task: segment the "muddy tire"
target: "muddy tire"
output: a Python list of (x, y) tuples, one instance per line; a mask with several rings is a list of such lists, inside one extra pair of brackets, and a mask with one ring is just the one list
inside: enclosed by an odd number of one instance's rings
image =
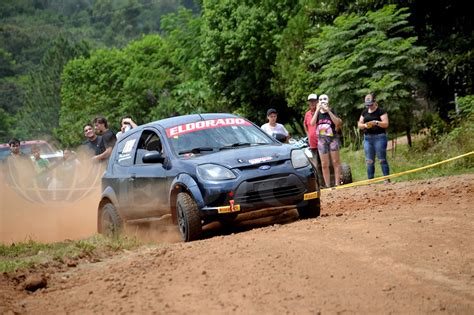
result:
[(98, 221), (98, 233), (108, 236), (116, 236), (120, 234), (123, 228), (123, 222), (116, 209), (114, 205), (110, 203), (106, 203), (101, 209), (99, 213)]
[(306, 206), (298, 206), (297, 209), (299, 216), (300, 219), (315, 218), (319, 216), (320, 214), (320, 199), (318, 198), (316, 199), (309, 200)]
[(342, 163), (341, 166), (341, 180), (342, 184), (347, 184), (352, 183), (352, 176), (351, 169), (349, 165), (345, 163)]
[(178, 194), (177, 201), (176, 209), (178, 228), (183, 241), (187, 242), (199, 239), (202, 232), (202, 226), (198, 208), (196, 203), (192, 197), (188, 193), (182, 192)]

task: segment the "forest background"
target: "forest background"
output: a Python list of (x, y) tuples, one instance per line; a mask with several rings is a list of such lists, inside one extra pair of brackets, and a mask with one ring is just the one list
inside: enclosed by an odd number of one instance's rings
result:
[(232, 112), (248, 118), (258, 124), (265, 123), (266, 108), (274, 107), (279, 111), (279, 122), (285, 123), (294, 135), (303, 135), (302, 122), (307, 106), (307, 94), (329, 94), (331, 105), (344, 120), (344, 142), (346, 146), (359, 147), (360, 139), (356, 124), (363, 107), (363, 96), (374, 91), (381, 106), (388, 110), (391, 122), (390, 135), (411, 134), (424, 129), (433, 137), (456, 128), (465, 113), (474, 113), (473, 83), (473, 37), (471, 12), (466, 1), (428, 0), (389, 1), (367, 0), (330, 0), (326, 1), (290, 0), (275, 1), (201, 0), (3, 0), (0, 9), (0, 143), (14, 136), (23, 140), (44, 139), (55, 142), (62, 147), (79, 145), (83, 140), (82, 126), (98, 115), (108, 117), (113, 131), (118, 131), (120, 117), (128, 113), (140, 124), (167, 117), (173, 113)]

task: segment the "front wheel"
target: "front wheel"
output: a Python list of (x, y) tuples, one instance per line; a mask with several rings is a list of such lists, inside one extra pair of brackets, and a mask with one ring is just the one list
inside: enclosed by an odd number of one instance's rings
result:
[(115, 236), (121, 233), (123, 226), (123, 222), (116, 209), (114, 205), (110, 203), (106, 203), (100, 210), (98, 220), (99, 220), (98, 229), (98, 233), (108, 236)]
[(192, 197), (186, 192), (180, 192), (177, 197), (177, 207), (176, 205), (178, 227), (183, 241), (187, 242), (195, 240), (199, 238), (202, 232), (202, 226), (198, 208), (196, 203)]
[(299, 216), (300, 219), (315, 218), (319, 216), (320, 214), (320, 199), (318, 198), (316, 199), (312, 199), (307, 202), (307, 205), (303, 206), (298, 206), (297, 209)]

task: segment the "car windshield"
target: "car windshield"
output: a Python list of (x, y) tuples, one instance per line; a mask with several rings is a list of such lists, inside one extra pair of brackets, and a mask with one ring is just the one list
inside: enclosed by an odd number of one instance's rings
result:
[(205, 154), (248, 146), (265, 145), (275, 143), (259, 128), (242, 118), (228, 118), (224, 119), (217, 119), (201, 121), (194, 123), (179, 125), (172, 128), (168, 128), (167, 134), (174, 152), (179, 156), (186, 156), (200, 154)]

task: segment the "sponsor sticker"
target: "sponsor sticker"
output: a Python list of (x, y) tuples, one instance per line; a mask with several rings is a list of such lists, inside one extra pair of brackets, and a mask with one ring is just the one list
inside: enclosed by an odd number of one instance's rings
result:
[(218, 213), (228, 213), (240, 211), (240, 205), (231, 204), (233, 205), (229, 206), (218, 207)]
[(247, 126), (251, 125), (251, 123), (242, 118), (224, 118), (220, 119), (215, 119), (199, 121), (185, 124), (179, 125), (166, 129), (167, 137), (170, 138), (178, 136), (184, 134), (201, 130), (208, 129), (224, 127), (229, 126)]
[(271, 160), (272, 160), (272, 157), (259, 157), (261, 158), (257, 158), (249, 160), (249, 163), (252, 164), (256, 164), (264, 162)]
[(304, 200), (307, 200), (314, 199), (318, 198), (319, 195), (318, 192), (310, 192), (312, 193), (308, 193), (304, 194)]

